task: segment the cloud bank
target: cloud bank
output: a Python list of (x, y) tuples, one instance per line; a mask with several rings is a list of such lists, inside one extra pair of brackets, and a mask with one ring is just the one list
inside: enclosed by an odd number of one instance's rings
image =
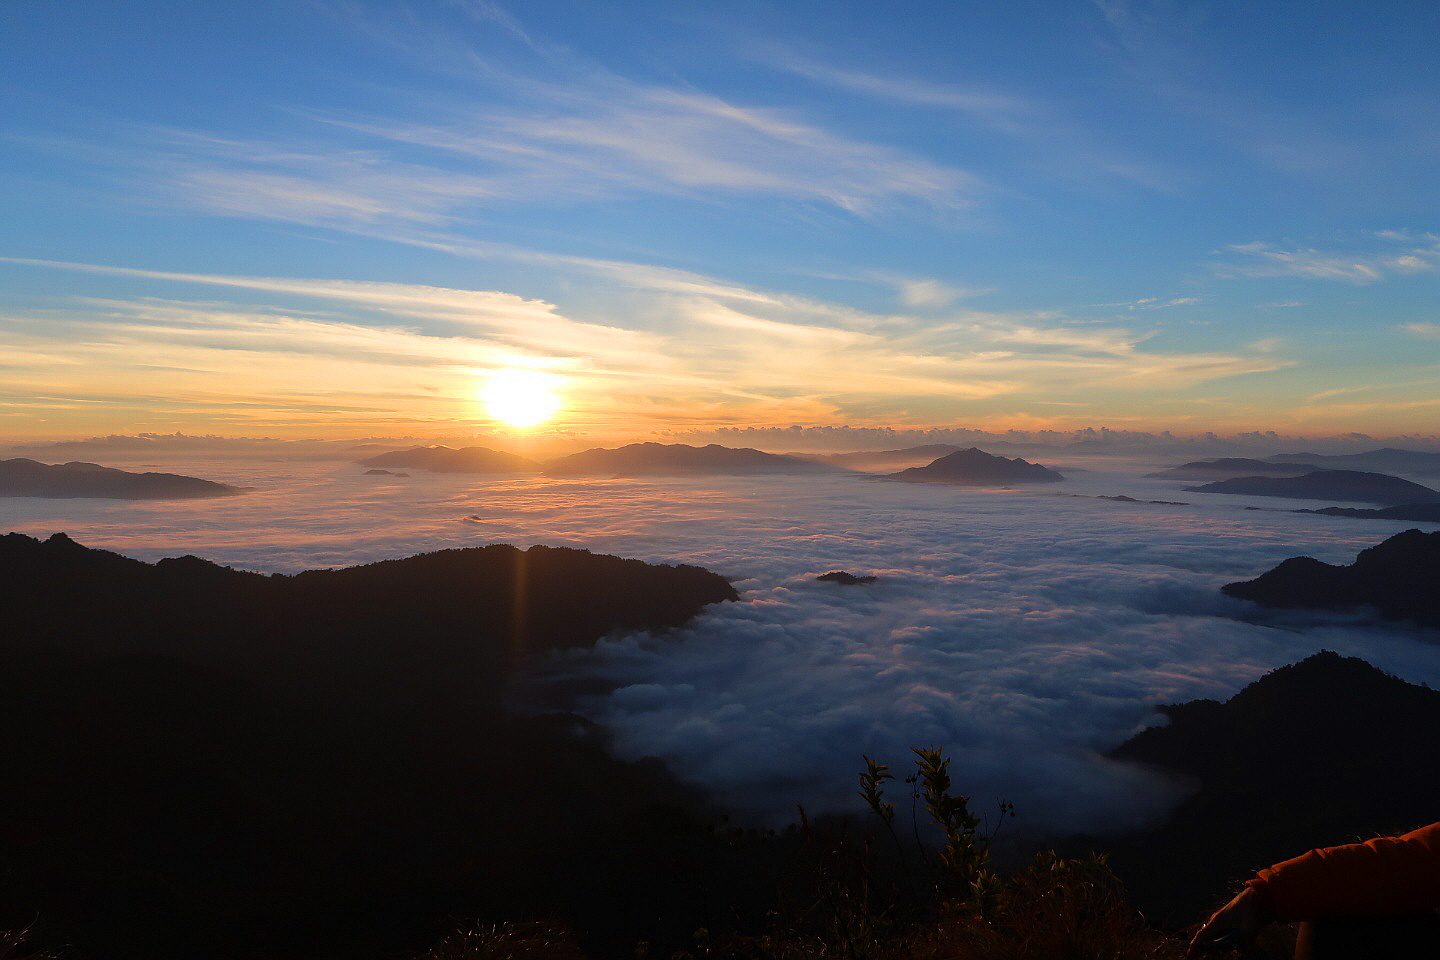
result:
[[(863, 752), (901, 767), (913, 746), (942, 745), (953, 755), (956, 782), (983, 810), (1000, 797), (1018, 804), (1018, 826), (1038, 832), (1121, 827), (1161, 814), (1175, 798), (1175, 784), (1099, 756), (1155, 718), (1153, 704), (1229, 695), (1268, 670), (1325, 648), (1366, 659), (1408, 680), (1440, 683), (1438, 648), (1411, 633), (1343, 618), (1236, 619), (1249, 608), (1217, 593), (1222, 583), (1254, 576), (1286, 557), (1303, 553), (1337, 563), (1400, 529), (1394, 524), (1288, 513), (1286, 503), (1177, 493), (1178, 484), (1139, 479), (1142, 469), (1097, 465), (1042, 493), (955, 489), (843, 477), (583, 482), (446, 476), (368, 477), (352, 466), (231, 461), (166, 465), (256, 491), (211, 505), (9, 501), (12, 528), (36, 536), (63, 529), (82, 542), (150, 559), (186, 553), (265, 571), (348, 564), (440, 548), (498, 542), (576, 546), (654, 561), (699, 563), (735, 579), (743, 600), (711, 609), (688, 628), (666, 636), (618, 636), (591, 651), (547, 662), (538, 688), (610, 728), (624, 757), (658, 756), (754, 822), (784, 822), (802, 802), (810, 812), (855, 811), (854, 782)], [(837, 568), (880, 577), (865, 588), (814, 582), (814, 576)], [(1192, 501), (1190, 506), (1119, 503), (1094, 499), (1100, 494)]]

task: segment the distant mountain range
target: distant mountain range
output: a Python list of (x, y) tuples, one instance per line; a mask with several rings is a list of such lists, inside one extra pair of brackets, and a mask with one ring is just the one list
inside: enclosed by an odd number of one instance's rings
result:
[(1293, 462), (1276, 462), (1246, 458), (1221, 458), (1212, 460), (1190, 462), (1147, 474), (1147, 478), (1194, 480), (1209, 480), (1256, 476), (1293, 476), (1312, 472), (1320, 468), (1312, 464)]
[(1440, 503), (1419, 503), (1402, 505), (1377, 509), (1334, 507), (1314, 509), (1300, 509), (1292, 512), (1366, 519), (1383, 519), (1410, 522), (1440, 522)]
[(957, 452), (963, 448), (950, 444), (929, 444), (894, 450), (865, 451), (837, 454), (794, 455), (851, 469), (864, 470), (893, 469), (910, 465), (924, 465), (951, 453)]
[(122, 499), (129, 500), (206, 498), (229, 496), (243, 492), (240, 488), (189, 476), (154, 472), (136, 473), (79, 461), (50, 465), (24, 458), (0, 460), (0, 497), (79, 498)]
[(1240, 477), (1182, 488), (1188, 492), (1195, 492), (1340, 501), (1356, 501), (1390, 505), (1429, 503), (1440, 502), (1440, 492), (1413, 482), (1385, 474), (1348, 470), (1317, 470), (1300, 476), (1284, 477)]
[(1272, 607), (1335, 610), (1374, 607), (1383, 617), (1412, 621), (1440, 629), (1440, 536), (1440, 531), (1427, 533), (1411, 529), (1391, 537), (1380, 544), (1361, 551), (1351, 565), (1336, 566), (1305, 556), (1290, 558), (1254, 580), (1227, 584), (1222, 589), (1226, 594)]
[(596, 448), (549, 461), (543, 465), (545, 473), (552, 476), (598, 475), (617, 476), (682, 474), (805, 474), (838, 472), (840, 468), (794, 456), (772, 454), (749, 448), (733, 448), (712, 444), (703, 447), (645, 442), (631, 444), (618, 448)]
[(1313, 464), (1324, 468), (1367, 470), (1398, 473), (1424, 477), (1440, 477), (1440, 452), (1427, 452), (1393, 448), (1382, 448), (1355, 454), (1325, 455), (1308, 453), (1280, 454), (1268, 459), (1276, 461), (1296, 461)]
[(1362, 660), (1322, 651), (1299, 663), (1272, 671), (1223, 703), (1208, 699), (1159, 707), (1169, 722), (1142, 731), (1109, 754), (1114, 759), (1156, 766), (1191, 784), (1191, 794), (1162, 826), (1103, 844), (1138, 904), (1159, 924), (1193, 921), (1224, 901), (1256, 870), (1316, 847), (1409, 830), (1440, 818), (1440, 739), (1428, 733), (1440, 728), (1440, 693), (1385, 674)]
[(537, 462), (523, 457), (478, 446), (455, 448), (442, 445), (431, 445), (384, 453), (356, 461), (361, 465), (380, 468), (402, 467), (445, 473), (537, 473), (541, 466)]
[(913, 482), (924, 482), (986, 485), (997, 484), (1056, 482), (1065, 479), (1060, 473), (1017, 457), (1012, 459), (990, 454), (974, 447), (942, 456), (926, 466), (909, 468), (886, 476), (891, 479)]
[(456, 449), (441, 445), (425, 446), (379, 454), (356, 462), (368, 467), (402, 467), (438, 472), (488, 474), (543, 472), (552, 476), (597, 476), (791, 474), (839, 472), (839, 467), (795, 456), (771, 454), (748, 448), (733, 448), (712, 444), (703, 447), (645, 442), (614, 448), (595, 448), (542, 463), (479, 446)]

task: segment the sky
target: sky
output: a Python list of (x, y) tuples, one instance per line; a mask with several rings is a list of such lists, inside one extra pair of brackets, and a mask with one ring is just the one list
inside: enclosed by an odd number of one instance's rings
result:
[(1108, 429), (1435, 436), (1440, 416), (1440, 70), (1440, 6), (1391, 2), (943, 2), (602, 0), (263, 0), (233, 5), (156, 0), (4, 0), (0, 5), (0, 440), (181, 432), (241, 437), (454, 437), (504, 431), (484, 396), (497, 374), (539, 374), (559, 409), (531, 430), (594, 440), (645, 439), (723, 428)]

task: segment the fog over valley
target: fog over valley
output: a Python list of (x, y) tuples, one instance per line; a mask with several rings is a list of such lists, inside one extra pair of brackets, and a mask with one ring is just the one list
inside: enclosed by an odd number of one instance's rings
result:
[[(550, 708), (571, 709), (610, 730), (621, 757), (659, 756), (682, 778), (707, 790), (746, 823), (782, 824), (794, 820), (797, 802), (811, 812), (856, 812), (855, 777), (863, 753), (903, 767), (913, 746), (942, 745), (953, 755), (956, 784), (984, 811), (1001, 797), (1017, 804), (1017, 828), (1037, 833), (1121, 829), (1164, 815), (1180, 786), (1100, 755), (1159, 718), (1152, 706), (1204, 697), (1225, 699), (1267, 671), (1325, 649), (1361, 658), (1412, 683), (1440, 684), (1440, 636), (1350, 615), (1276, 613), (1220, 594), (1222, 584), (1253, 578), (1288, 557), (1304, 554), (1340, 565), (1409, 524), (1289, 512), (1317, 502), (1181, 492), (1186, 481), (1143, 476), (1180, 461), (1056, 455), (1035, 459), (1064, 473), (1065, 481), (1015, 490), (900, 483), (859, 475), (580, 479), (433, 474), (367, 475), (354, 463), (192, 459), (106, 464), (187, 474), (250, 489), (247, 494), (210, 501), (0, 500), (4, 529), (41, 537), (63, 530), (78, 542), (148, 560), (188, 553), (248, 570), (290, 572), (498, 542), (576, 547), (655, 562), (699, 564), (732, 579), (742, 599), (709, 607), (687, 627), (668, 635), (624, 635), (538, 663), (527, 692)], [(815, 580), (836, 569), (878, 580), (857, 586)]]

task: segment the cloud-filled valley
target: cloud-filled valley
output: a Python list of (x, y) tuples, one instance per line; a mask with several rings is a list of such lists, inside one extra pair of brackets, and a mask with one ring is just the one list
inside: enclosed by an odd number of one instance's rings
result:
[[(621, 756), (657, 755), (751, 821), (784, 822), (801, 802), (809, 812), (855, 811), (854, 784), (862, 753), (903, 767), (913, 746), (944, 745), (953, 757), (956, 782), (984, 811), (999, 797), (1016, 802), (1021, 826), (1038, 831), (1119, 828), (1164, 812), (1177, 786), (1099, 756), (1156, 718), (1153, 704), (1230, 695), (1266, 671), (1324, 648), (1361, 657), (1412, 682), (1440, 683), (1440, 647), (1411, 630), (1336, 616), (1267, 615), (1219, 593), (1221, 584), (1253, 576), (1298, 553), (1339, 564), (1405, 526), (1391, 522), (1293, 514), (1287, 501), (1177, 493), (1181, 482), (1139, 478), (1159, 464), (1098, 460), (1054, 463), (1069, 479), (1034, 493), (911, 485), (850, 476), (616, 480), (492, 479), (447, 475), (373, 478), (354, 465), (230, 462), (167, 462), (164, 467), (254, 489), (247, 496), (203, 503), (7, 500), (5, 528), (41, 537), (62, 529), (81, 542), (150, 560), (187, 553), (249, 569), (293, 571), (493, 542), (574, 546), (652, 561), (697, 563), (732, 578), (742, 600), (715, 606), (675, 634), (622, 636), (542, 664), (539, 688), (611, 730)], [(816, 575), (842, 569), (879, 578), (861, 587), (814, 581)], [(1119, 503), (1096, 498), (1116, 494), (1190, 504)]]

